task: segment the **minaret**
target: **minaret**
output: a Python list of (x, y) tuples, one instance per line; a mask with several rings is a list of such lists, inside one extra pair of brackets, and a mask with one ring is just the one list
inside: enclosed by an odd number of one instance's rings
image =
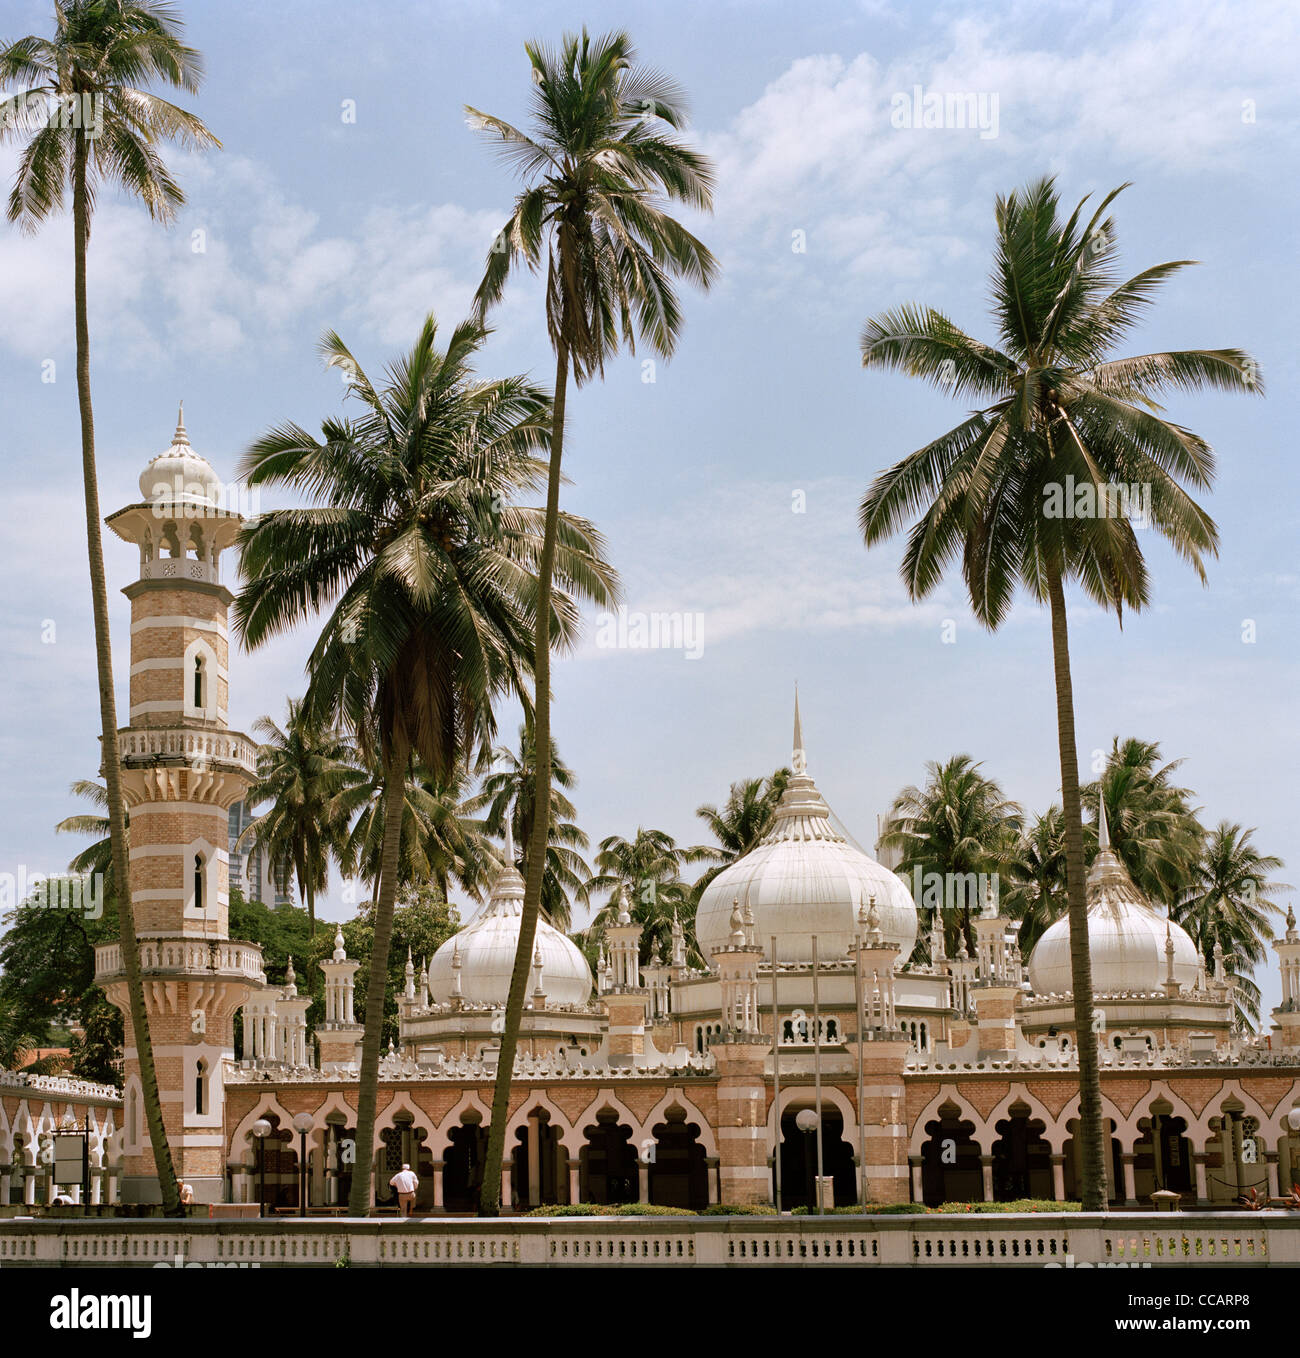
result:
[[(118, 732), (123, 789), (130, 819), (131, 904), (144, 976), (146, 1004), (166, 1130), (177, 1176), (190, 1184), (199, 1201), (221, 1200), (224, 1186), (224, 1070), (234, 1060), (233, 1015), (263, 981), (260, 948), (228, 939), (228, 812), (255, 776), (256, 744), (228, 727), (228, 609), (234, 597), (221, 581), (221, 555), (234, 541), (244, 520), (220, 505), (221, 486), (215, 471), (190, 445), (181, 412), (171, 446), (147, 465), (139, 480), (141, 499), (105, 520), (117, 536), (139, 548), (139, 577), (123, 589), (131, 604), (129, 724)], [(123, 1201), (157, 1202), (159, 1191), (145, 1121), (120, 948), (114, 943), (96, 949), (96, 980), (127, 1017), (124, 1081)]]
[(1294, 907), (1289, 905), (1286, 917), (1286, 932), (1283, 938), (1276, 940), (1273, 945), (1278, 955), (1281, 978), (1282, 999), (1280, 1005), (1272, 1011), (1276, 1044), (1284, 1051), (1300, 1051), (1300, 939)]
[(311, 994), (299, 995), (292, 957), (289, 956), (284, 984), (277, 1005), (277, 1013), (280, 1051), (279, 1059), (292, 1068), (311, 1066), (306, 1014), (312, 1003)]
[(631, 917), (624, 887), (620, 885), (616, 896), (617, 908), (616, 923), (608, 927), (610, 980), (604, 993), (608, 1019), (608, 1051), (613, 1055), (642, 1054), (645, 1049), (645, 1031), (650, 995), (642, 983), (639, 955), (641, 928)]

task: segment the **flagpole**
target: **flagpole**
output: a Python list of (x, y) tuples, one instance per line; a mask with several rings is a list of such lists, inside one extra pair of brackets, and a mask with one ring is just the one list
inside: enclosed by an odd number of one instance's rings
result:
[(813, 1028), (814, 1044), (815, 1102), (817, 1119), (816, 1136), (816, 1158), (817, 1180), (815, 1186), (816, 1214), (822, 1215), (822, 1180), (824, 1176), (822, 1115), (821, 1058), (821, 1029), (818, 980), (818, 938), (812, 935), (812, 981), (814, 1016)]
[(782, 1142), (779, 1063), (780, 1027), (777, 981), (777, 940), (774, 934), (771, 938), (771, 948), (773, 1048), (773, 1078), (775, 1121), (774, 1164), (774, 1203), (777, 1214), (780, 1215), (782, 1206), (782, 1186), (781, 1163)]
[(859, 1141), (858, 1198), (860, 1204), (866, 1203), (864, 1083), (864, 1046), (865, 1042), (861, 960), (862, 936), (860, 931), (857, 936), (855, 955), (855, 998), (857, 1017), (857, 1043), (858, 1051), (857, 1074), (857, 1105)]

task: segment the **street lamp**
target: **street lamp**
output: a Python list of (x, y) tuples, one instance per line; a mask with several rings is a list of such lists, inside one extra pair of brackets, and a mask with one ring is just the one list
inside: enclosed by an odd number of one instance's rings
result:
[(1286, 1116), (1287, 1123), (1293, 1132), (1300, 1132), (1300, 1106), (1296, 1106), (1289, 1110)]
[(269, 1121), (263, 1118), (259, 1118), (250, 1127), (251, 1134), (256, 1138), (258, 1151), (259, 1191), (259, 1217), (265, 1217), (265, 1138), (270, 1134), (272, 1129)]
[(815, 1110), (806, 1107), (798, 1112), (795, 1119), (797, 1129), (804, 1133), (806, 1177), (809, 1185), (809, 1211), (820, 1215), (820, 1203), (818, 1199), (813, 1163), (814, 1159), (813, 1139), (818, 1128), (820, 1120)]
[(307, 1158), (306, 1141), (307, 1133), (312, 1130), (314, 1123), (311, 1113), (301, 1112), (293, 1118), (293, 1128), (299, 1132), (300, 1140), (299, 1172), (300, 1216), (307, 1217)]

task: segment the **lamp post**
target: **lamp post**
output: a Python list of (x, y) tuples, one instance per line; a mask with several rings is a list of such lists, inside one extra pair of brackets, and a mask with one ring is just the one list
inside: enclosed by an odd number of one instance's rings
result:
[(308, 1182), (306, 1136), (312, 1129), (315, 1121), (310, 1113), (301, 1112), (293, 1118), (293, 1126), (300, 1136), (299, 1176), (300, 1216), (306, 1217), (308, 1213), (307, 1198)]
[(813, 1139), (820, 1125), (820, 1119), (815, 1109), (805, 1108), (798, 1112), (795, 1119), (797, 1129), (804, 1133), (806, 1177), (809, 1185), (809, 1212), (820, 1212), (814, 1169), (814, 1152)]
[(272, 1131), (270, 1122), (263, 1118), (258, 1118), (250, 1128), (250, 1132), (256, 1139), (258, 1152), (259, 1196), (259, 1217), (265, 1217), (265, 1139)]

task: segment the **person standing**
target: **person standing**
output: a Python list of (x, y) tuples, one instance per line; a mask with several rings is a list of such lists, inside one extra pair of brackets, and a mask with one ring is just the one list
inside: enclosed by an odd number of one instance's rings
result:
[(400, 1214), (408, 1217), (412, 1215), (418, 1183), (418, 1178), (409, 1165), (404, 1163), (399, 1172), (392, 1177), (390, 1184), (397, 1192)]

